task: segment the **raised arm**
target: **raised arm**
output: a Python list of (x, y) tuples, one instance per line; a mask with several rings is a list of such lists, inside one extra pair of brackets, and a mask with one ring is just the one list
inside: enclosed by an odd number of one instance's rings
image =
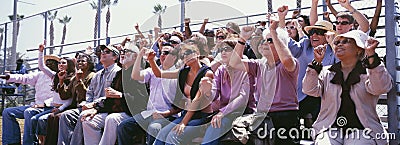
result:
[(192, 34), (192, 32), (190, 28), (190, 18), (186, 18), (184, 19), (185, 31), (185, 40), (187, 39), (191, 39), (190, 38)]
[[(280, 28), (278, 28), (278, 24), (279, 22), (273, 19), (270, 19), (271, 23), (270, 27), (270, 31), (276, 51), (278, 55), (280, 60), (284, 66), (286, 70), (290, 71), (290, 72), (294, 71), (296, 67), (296, 63), (295, 59), (290, 52), (289, 48), (288, 47), (287, 33), (284, 29)], [(283, 6), (278, 9), (279, 13), (281, 12), (284, 13), (283, 11), (288, 11), (287, 7)]]
[(144, 81), (144, 77), (145, 78), (143, 73), (141, 73), (141, 64), (143, 56), (145, 53), (146, 49), (141, 49), (138, 55), (137, 56), (137, 57), (133, 66), (132, 72), (131, 74), (131, 78), (138, 81)]
[(334, 7), (332, 6), (331, 1), (332, 0), (325, 0), (326, 4), (328, 7), (331, 13), (336, 17), (337, 13), (338, 13)]
[(44, 64), (44, 54), (43, 52), (45, 47), (44, 44), (40, 44), (39, 47), (38, 65), (39, 69), (42, 71), (48, 76), (53, 79), (55, 76), (56, 72), (53, 71)]
[(250, 38), (252, 34), (255, 30), (253, 26), (247, 26), (243, 27), (241, 32), (240, 34), (240, 38), (234, 49), (234, 53), (231, 56), (228, 66), (232, 67), (235, 69), (247, 72), (249, 67), (247, 61), (243, 59), (243, 53), (245, 46), (245, 42)]
[(199, 32), (204, 35), (206, 24), (207, 24), (209, 19), (207, 18), (205, 18), (201, 27), (200, 28)]
[(373, 37), (374, 36), (376, 32), (379, 20), (380, 12), (381, 14), (382, 4), (382, 0), (377, 0), (377, 4), (376, 9), (374, 15), (370, 24), (370, 28), (371, 30), (370, 35), (371, 33)]
[(148, 60), (151, 68), (155, 76), (161, 78), (175, 79), (178, 78), (179, 70), (169, 71), (164, 71), (162, 70), (158, 67), (154, 58), (155, 58), (155, 52), (153, 51), (148, 54)]
[(312, 2), (310, 12), (310, 16), (309, 18), (310, 22), (310, 26), (312, 26), (318, 21), (318, 17), (317, 10), (319, 0), (312, 0)]
[(284, 6), (286, 5), (283, 6), (278, 9), (279, 23), (279, 27), (284, 28), (285, 28), (285, 18), (288, 13), (288, 6)]
[(137, 32), (140, 36), (140, 38), (145, 39), (145, 37), (141, 31), (140, 31), (138, 23), (136, 23), (136, 25), (134, 27)]
[(359, 30), (363, 31), (364, 32), (368, 32), (369, 30), (369, 23), (366, 17), (362, 14), (350, 4), (350, 0), (340, 0), (338, 1), (341, 6), (345, 8), (351, 13), (355, 20), (356, 21), (358, 22), (359, 26)]

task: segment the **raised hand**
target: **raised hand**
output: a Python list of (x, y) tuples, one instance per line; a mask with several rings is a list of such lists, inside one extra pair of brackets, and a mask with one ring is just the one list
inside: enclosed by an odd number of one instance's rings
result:
[(350, 0), (338, 0), (338, 3), (343, 7), (349, 10), (352, 6), (351, 7)]
[(185, 18), (184, 21), (185, 24), (189, 24), (191, 22), (190, 19), (191, 18)]
[(326, 50), (326, 44), (324, 45), (320, 45), (314, 48), (314, 57), (315, 61), (320, 62), (318, 63), (322, 63), (322, 61), (324, 57)]
[(45, 48), (45, 44), (40, 44), (39, 47), (39, 52), (43, 52)]
[(139, 31), (139, 26), (137, 22), (134, 26), (135, 30)]
[(271, 32), (272, 30), (276, 30), (278, 28), (279, 20), (275, 15), (271, 15), (270, 20), (270, 28)]
[(242, 32), (241, 30), (240, 35), (243, 39), (247, 40), (250, 39), (252, 35), (255, 30), (254, 26), (244, 26), (243, 28), (242, 26)]
[(209, 22), (209, 18), (205, 18), (203, 22), (204, 23), (208, 23)]
[(379, 41), (374, 38), (370, 37), (367, 41), (367, 45), (365, 49), (365, 52), (367, 56), (371, 56), (375, 54), (375, 50), (379, 44)]
[(277, 11), (278, 11), (278, 16), (281, 18), (285, 18), (286, 14), (287, 16), (288, 10), (288, 6), (284, 6), (286, 5), (279, 7)]
[(292, 14), (292, 19), (296, 19), (298, 15), (299, 16), (300, 15), (300, 11), (298, 10), (294, 10)]
[(335, 39), (336, 33), (329, 31), (324, 34), (327, 42), (329, 43), (327, 44), (332, 44), (334, 37)]

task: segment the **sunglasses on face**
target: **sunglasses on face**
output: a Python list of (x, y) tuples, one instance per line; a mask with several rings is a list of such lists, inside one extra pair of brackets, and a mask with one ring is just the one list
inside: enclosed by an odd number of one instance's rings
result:
[(291, 30), (295, 30), (295, 26), (288, 26), (290, 27), (286, 27), (286, 29)]
[(58, 62), (58, 64), (63, 64), (64, 65), (68, 63), (66, 61), (60, 62), (62, 61)]
[(167, 55), (171, 53), (168, 51), (163, 51), (162, 50), (161, 55)]
[(343, 44), (343, 45), (351, 42), (351, 39), (345, 38), (346, 39), (334, 41), (333, 44), (336, 45)]
[(112, 52), (109, 50), (101, 50), (101, 53), (104, 54), (110, 54)]
[(179, 42), (173, 40), (169, 40), (169, 43), (174, 44), (179, 44)]
[(273, 39), (272, 38), (268, 38), (267, 37), (266, 42), (271, 43), (273, 43)]
[(180, 59), (182, 59), (183, 60), (185, 56), (191, 55), (192, 54), (196, 52), (190, 49), (189, 49), (187, 50), (183, 53), (180, 55)]
[(86, 60), (77, 60), (77, 63), (82, 63), (86, 62)]
[(227, 52), (232, 52), (233, 50), (233, 48), (231, 47), (224, 47), (219, 49), (221, 50), (219, 51), (224, 52), (224, 51)]
[(316, 29), (312, 29), (308, 32), (310, 36), (314, 34), (320, 35), (324, 35), (327, 31), (326, 30)]
[(127, 49), (122, 49), (124, 50), (120, 50), (120, 54), (123, 55), (121, 54), (126, 54), (128, 52), (134, 53), (134, 51)]
[(216, 36), (217, 39), (225, 39), (225, 36)]
[(351, 22), (345, 21), (340, 22), (338, 21), (333, 22), (337, 25), (349, 25), (350, 23)]

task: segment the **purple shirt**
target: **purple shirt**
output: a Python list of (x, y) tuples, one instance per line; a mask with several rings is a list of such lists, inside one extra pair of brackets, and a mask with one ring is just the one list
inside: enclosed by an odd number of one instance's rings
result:
[[(225, 65), (219, 67), (216, 71), (214, 75), (215, 84), (212, 90), (215, 91), (215, 100), (218, 100), (219, 104), (216, 108), (225, 115), (226, 115), (235, 111), (241, 111), (237, 109), (246, 107), (253, 112), (255, 111), (255, 105), (256, 105), (254, 96), (254, 82), (252, 85), (250, 82), (250, 76), (245, 72), (240, 71), (232, 69), (228, 69)], [(251, 86), (253, 89), (250, 89)], [(253, 79), (254, 81), (254, 76)]]
[[(276, 75), (275, 77), (276, 81), (276, 86), (272, 86), (275, 87), (275, 92), (272, 102), (270, 109), (269, 107), (263, 109), (262, 111), (268, 111), (264, 110), (269, 108), (269, 112), (285, 111), (290, 110), (298, 110), (297, 89), (297, 82), (299, 70), (299, 67), (297, 59), (295, 59), (296, 67), (294, 71), (290, 72), (285, 69), (282, 63), (277, 62), (275, 67)], [(265, 78), (263, 74), (271, 73), (267, 71), (266, 73), (267, 69), (263, 69), (267, 64), (261, 60), (255, 60), (251, 59), (248, 63), (248, 68), (249, 66), (248, 72), (250, 75), (257, 76), (256, 90), (260, 96), (258, 97), (265, 97), (264, 93), (271, 93), (269, 92), (260, 92), (260, 90), (271, 87), (263, 85), (263, 79), (269, 79)]]

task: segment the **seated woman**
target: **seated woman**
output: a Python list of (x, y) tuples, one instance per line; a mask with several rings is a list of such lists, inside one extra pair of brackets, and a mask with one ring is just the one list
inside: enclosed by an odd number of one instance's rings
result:
[(314, 51), (314, 59), (307, 69), (303, 82), (303, 92), (312, 96), (321, 96), (321, 110), (313, 126), (315, 133), (315, 141), (316, 145), (323, 144), (387, 144), (387, 140), (373, 138), (378, 134), (382, 134), (386, 132), (376, 112), (376, 106), (380, 95), (388, 92), (392, 87), (393, 81), (390, 75), (381, 62), (375, 50), (379, 43), (376, 39), (368, 38), (367, 34), (359, 30), (355, 30), (336, 36), (333, 42), (336, 57), (341, 61), (330, 66), (323, 67), (321, 63), (325, 53), (323, 47), (317, 47)]
[(213, 73), (208, 66), (201, 64), (199, 60), (199, 49), (193, 45), (182, 44), (180, 54), (181, 58), (185, 64), (183, 69), (172, 71), (161, 71), (157, 66), (154, 59), (155, 53), (151, 52), (148, 57), (149, 62), (155, 76), (165, 78), (178, 78), (178, 86), (181, 91), (176, 93), (181, 96), (175, 97), (175, 101), (174, 106), (184, 109), (182, 112), (181, 116), (165, 127), (160, 131), (154, 144), (158, 145), (163, 144), (188, 144), (194, 138), (200, 136), (199, 132), (201, 128), (200, 126), (208, 122), (207, 118), (211, 115), (213, 111), (211, 105), (212, 98), (211, 85), (204, 85), (200, 86), (200, 81), (204, 82), (213, 80)]
[[(92, 58), (88, 55), (83, 53), (79, 53), (76, 58), (77, 60), (77, 71), (75, 75), (71, 80), (71, 81), (68, 85), (65, 83), (59, 83), (59, 87), (57, 89), (59, 94), (62, 99), (71, 99), (71, 104), (65, 110), (69, 109), (73, 109), (77, 108), (78, 104), (82, 102), (82, 101), (86, 99), (86, 92), (91, 81), (91, 80), (95, 73), (94, 62)], [(50, 145), (57, 144), (58, 133), (59, 125), (59, 119), (62, 113), (62, 110), (54, 110), (56, 111), (51, 113), (47, 120), (47, 131), (45, 141), (45, 145)], [(59, 79), (63, 80), (66, 78), (61, 77)]]
[[(44, 65), (43, 50), (44, 52), (44, 45), (40, 45), (39, 48), (38, 65), (40, 70), (42, 71), (53, 80), (52, 89), (53, 90), (58, 93), (58, 89), (59, 85), (63, 85), (64, 83), (67, 85), (71, 82), (71, 78), (75, 75), (75, 65), (74, 61), (70, 58), (66, 57), (61, 58), (59, 62), (58, 63), (58, 71), (54, 71)], [(47, 119), (51, 112), (56, 113), (62, 111), (66, 108), (71, 104), (72, 99), (67, 99), (61, 98), (57, 93), (57, 95), (53, 97), (51, 104), (47, 104), (45, 105), (49, 105), (51, 109), (42, 113), (43, 115), (38, 118), (37, 128), (36, 133), (38, 136), (39, 140), (43, 145), (46, 134), (47, 124)]]

